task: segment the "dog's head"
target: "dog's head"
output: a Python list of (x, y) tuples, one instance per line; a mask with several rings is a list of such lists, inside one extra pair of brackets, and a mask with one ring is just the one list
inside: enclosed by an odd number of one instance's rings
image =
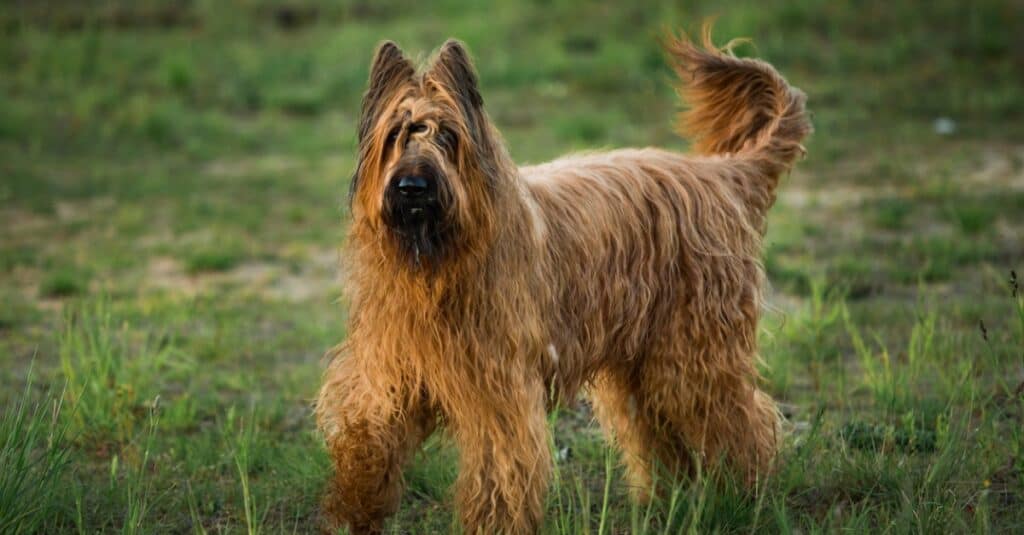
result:
[(420, 73), (393, 42), (385, 42), (378, 48), (372, 64), (368, 88), (364, 96), (359, 124), (359, 162), (351, 184), (350, 198), (354, 227), (371, 231), (368, 236), (385, 242), (385, 250), (414, 269), (435, 267), (473, 247), (473, 241), (486, 234), (491, 224), (494, 182), (497, 178), (496, 137), (483, 110), (475, 72), (467, 52), (461, 43), (449, 39), (426, 69)]

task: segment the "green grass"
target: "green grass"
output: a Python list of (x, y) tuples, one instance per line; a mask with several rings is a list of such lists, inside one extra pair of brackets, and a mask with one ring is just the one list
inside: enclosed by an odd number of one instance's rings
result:
[(951, 218), (956, 225), (966, 234), (971, 235), (975, 235), (991, 227), (998, 215), (998, 213), (990, 209), (990, 206), (982, 202), (961, 202), (949, 208)]
[[(704, 16), (718, 15), (717, 38), (752, 37), (738, 52), (765, 58), (808, 94), (816, 128), (806, 158), (784, 182), (769, 221), (765, 261), (770, 283), (761, 335), (763, 383), (788, 418), (778, 469), (750, 494), (713, 473), (676, 485), (648, 507), (630, 501), (615, 448), (604, 442), (586, 402), (562, 408), (551, 419), (556, 466), (543, 533), (1018, 532), (1024, 530), (1024, 284), (1009, 273), (1024, 274), (1024, 154), (1024, 83), (1018, 35), (1024, 14), (1011, 0), (908, 2), (674, 2), (428, 3), (336, 0), (192, 2), (106, 0), (97, 5), (15, 3), (0, 7), (0, 381), (0, 533), (18, 532), (313, 532), (319, 524), (318, 502), (331, 466), (310, 413), (328, 348), (345, 338), (346, 312), (338, 281), (337, 248), (345, 232), (347, 180), (353, 169), (356, 117), (373, 47), (387, 37), (421, 58), (451, 35), (466, 40), (476, 59), (487, 107), (519, 162), (540, 162), (572, 150), (647, 145), (686, 149), (671, 131), (676, 102), (656, 39), (665, 26), (696, 29)], [(432, 533), (456, 530), (451, 494), (458, 456), (445, 435), (438, 434), (416, 455), (406, 472), (407, 490), (390, 532)], [(933, 126), (939, 117), (953, 120), (955, 131), (940, 135)]]
[(41, 532), (54, 527), (53, 519), (62, 509), (62, 481), (69, 468), (70, 452), (64, 444), (68, 429), (59, 420), (65, 409), (59, 396), (47, 395), (31, 401), (31, 378), (25, 392), (18, 401), (6, 406), (0, 417), (0, 531), (7, 533)]
[(242, 259), (242, 253), (236, 250), (224, 249), (216, 249), (211, 247), (209, 248), (201, 249), (188, 253), (185, 264), (188, 272), (194, 274), (205, 272), (227, 271), (239, 264)]
[(41, 297), (60, 298), (74, 296), (88, 291), (88, 278), (86, 274), (69, 268), (58, 268), (45, 277), (41, 282), (39, 286), (39, 293)]

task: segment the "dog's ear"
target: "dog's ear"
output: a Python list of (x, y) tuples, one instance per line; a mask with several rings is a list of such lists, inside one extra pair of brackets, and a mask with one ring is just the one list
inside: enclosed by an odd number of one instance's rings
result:
[(483, 100), (479, 91), (477, 75), (465, 46), (459, 40), (449, 39), (442, 46), (435, 62), (430, 71), (432, 77), (454, 94), (467, 115), (482, 110)]
[(404, 84), (412, 80), (415, 74), (415, 68), (393, 41), (384, 41), (377, 49), (371, 66), (367, 90), (364, 94), (358, 128), (358, 142), (360, 146), (360, 156), (355, 173), (350, 183), (349, 194), (349, 205), (351, 206), (365, 164), (363, 158), (370, 146), (367, 141), (390, 95)]
[(465, 162), (476, 168), (480, 174), (493, 181), (500, 175), (497, 150), (498, 146), (492, 134), (486, 114), (483, 109), (483, 101), (479, 88), (478, 78), (471, 59), (463, 43), (454, 39), (449, 39), (442, 46), (435, 61), (426, 74), (427, 78), (442, 90), (451, 96), (465, 120), (466, 131), (470, 138), (466, 144), (468, 150), (463, 152)]
[[(493, 160), (493, 144), (489, 133), (488, 122), (483, 107), (483, 100), (479, 89), (478, 78), (471, 59), (463, 43), (454, 39), (449, 39), (442, 46), (436, 59), (427, 74), (428, 78), (450, 95), (458, 106), (465, 121), (467, 132), (471, 139), (468, 144), (472, 149), (475, 165), (487, 168)], [(485, 169), (483, 173), (489, 176), (496, 173)]]
[(368, 87), (363, 99), (361, 116), (359, 126), (359, 141), (363, 143), (376, 121), (386, 98), (391, 92), (412, 79), (415, 73), (415, 69), (411, 62), (405, 57), (399, 47), (393, 41), (385, 41), (378, 47), (373, 60), (369, 77)]

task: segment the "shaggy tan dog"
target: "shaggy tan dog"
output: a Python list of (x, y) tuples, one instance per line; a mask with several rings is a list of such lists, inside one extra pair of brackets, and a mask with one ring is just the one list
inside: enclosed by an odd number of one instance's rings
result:
[(400, 500), (403, 464), (438, 424), (445, 426), (460, 452), (456, 502), (466, 532), (532, 533), (539, 528), (552, 463), (546, 412), (558, 399), (572, 400), (582, 388), (590, 392), (601, 425), (620, 448), (636, 497), (647, 498), (656, 466), (680, 475), (721, 461), (748, 482), (768, 469), (777, 446), (779, 418), (772, 400), (757, 388), (756, 339), (763, 275), (760, 259), (765, 219), (780, 177), (803, 152), (801, 141), (810, 131), (802, 92), (789, 86), (766, 62), (738, 58), (712, 46), (707, 34), (702, 48), (683, 38), (669, 38), (665, 47), (680, 78), (680, 94), (692, 108), (681, 117), (680, 132), (695, 139), (692, 155), (651, 148), (573, 155), (542, 165), (517, 168), (485, 113), (471, 60), (461, 43), (450, 40), (420, 73), (392, 42), (383, 43), (375, 55), (359, 127), (359, 161), (351, 192), (352, 224), (345, 251), (351, 307), (348, 339), (334, 352), (317, 405), (317, 416), (337, 473), (324, 505), (330, 519), (358, 533), (379, 531)]

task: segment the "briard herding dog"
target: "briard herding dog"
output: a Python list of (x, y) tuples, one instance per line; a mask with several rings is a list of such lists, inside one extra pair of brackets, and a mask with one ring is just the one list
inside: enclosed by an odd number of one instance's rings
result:
[(336, 471), (324, 502), (330, 525), (346, 525), (354, 533), (376, 533), (398, 506), (403, 486), (402, 466), (437, 426), (445, 426), (460, 454), (455, 500), (463, 528), (470, 533), (533, 533), (540, 527), (552, 463), (546, 413), (560, 400), (572, 401), (581, 389), (590, 394), (599, 423), (621, 451), (634, 497), (649, 500), (657, 471), (686, 477), (701, 467), (722, 466), (748, 485), (770, 469), (779, 439), (780, 418), (772, 399), (758, 388), (756, 337), (764, 274), (760, 259), (767, 215), (780, 178), (804, 152), (801, 142), (810, 131), (803, 93), (792, 87), (768, 64), (713, 47), (708, 30), (700, 47), (683, 36), (666, 38), (665, 48), (679, 79), (678, 93), (691, 106), (680, 118), (679, 133), (694, 141), (690, 155), (652, 148), (577, 154), (539, 165), (516, 167), (484, 110), (475, 70), (463, 44), (448, 40), (428, 65), (418, 70), (393, 42), (384, 42), (376, 52), (358, 126), (359, 158), (350, 193), (352, 223), (344, 252), (350, 310), (348, 339), (334, 351), (317, 404), (317, 417)]

